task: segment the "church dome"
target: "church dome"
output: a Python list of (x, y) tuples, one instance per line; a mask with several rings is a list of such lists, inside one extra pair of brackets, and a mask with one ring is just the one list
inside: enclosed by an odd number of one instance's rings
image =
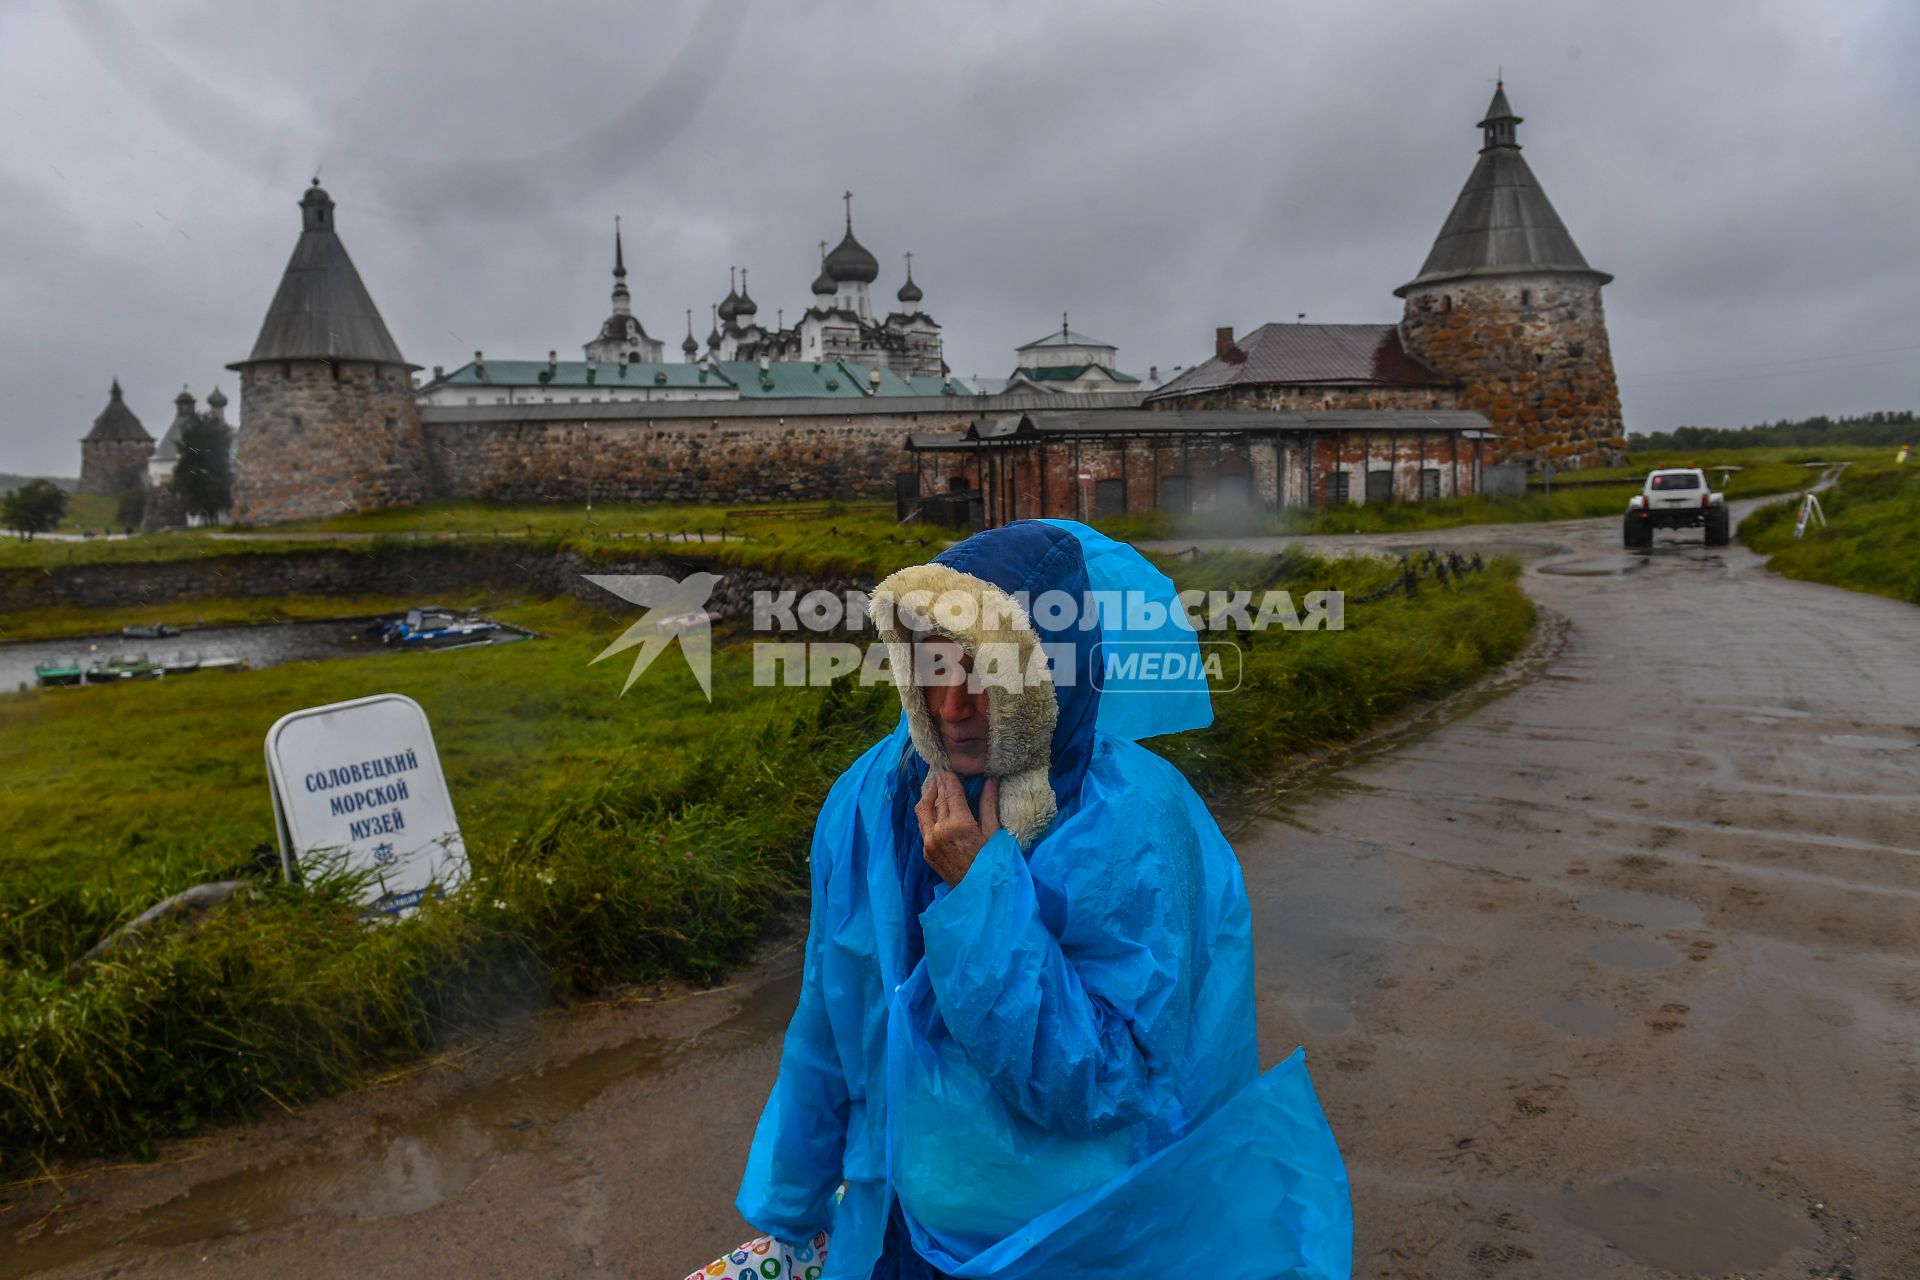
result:
[(722, 321), (732, 321), (738, 312), (740, 300), (736, 291), (731, 288), (727, 296), (720, 302), (717, 312), (718, 319)]
[(856, 240), (849, 226), (841, 242), (827, 257), (824, 264), (825, 273), (837, 282), (872, 283), (879, 275), (879, 264), (873, 255)]
[(917, 303), (923, 300), (924, 295), (922, 291), (909, 274), (905, 283), (897, 293), (898, 300), (903, 303)]
[(811, 291), (814, 295), (824, 297), (833, 295), (837, 290), (837, 284), (827, 268), (823, 257), (821, 274), (812, 282)]
[(686, 355), (691, 356), (698, 352), (700, 347), (690, 331), (681, 344), (681, 349)]
[(749, 320), (757, 314), (757, 305), (751, 298), (747, 290), (746, 273), (744, 268), (741, 273), (740, 286), (734, 316)]

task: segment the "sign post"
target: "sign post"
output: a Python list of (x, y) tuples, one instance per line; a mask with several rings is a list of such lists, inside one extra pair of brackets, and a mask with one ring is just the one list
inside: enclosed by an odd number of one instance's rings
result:
[(415, 909), (425, 896), (441, 894), (465, 881), (467, 866), (463, 841), (424, 709), (405, 695), (383, 694), (293, 712), (278, 719), (266, 735), (265, 750), (283, 866), (290, 881), (299, 878), (301, 861), (320, 854), (338, 858), (345, 869), (370, 875), (364, 897), (370, 915), (399, 917)]
[(1796, 538), (1803, 537), (1812, 520), (1817, 520), (1817, 527), (1825, 527), (1827, 522), (1816, 495), (1808, 492), (1804, 497), (1797, 516), (1794, 532)]

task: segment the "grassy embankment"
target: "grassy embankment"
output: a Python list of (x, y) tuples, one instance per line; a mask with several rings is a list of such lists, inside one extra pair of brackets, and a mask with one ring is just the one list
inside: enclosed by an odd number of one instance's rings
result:
[(1754, 551), (1769, 556), (1768, 567), (1786, 575), (1892, 597), (1920, 605), (1920, 560), (1914, 549), (1920, 546), (1920, 466), (1885, 466), (1851, 469), (1819, 497), (1828, 522), (1825, 528), (1811, 526), (1799, 540), (1792, 535), (1799, 506), (1792, 502), (1773, 503), (1749, 515), (1739, 528), (1739, 537)]
[(122, 539), (61, 543), (0, 536), (0, 567), (56, 569), (105, 564), (153, 564), (231, 555), (382, 554), (426, 540), (450, 540), (472, 548), (496, 545), (519, 552), (570, 551), (600, 561), (644, 556), (648, 549), (693, 550), (710, 561), (832, 576), (933, 551), (958, 534), (928, 526), (898, 526), (891, 501), (823, 504), (772, 504), (746, 509), (706, 506), (597, 503), (591, 513), (581, 503), (531, 507), (462, 502), (429, 504), (262, 529), (192, 529)]
[[(587, 663), (628, 620), (566, 600), (500, 607), (497, 616), (548, 635), (528, 644), (439, 655), (397, 654), (101, 689), (45, 690), (0, 699), (0, 973), (0, 1150), (15, 1162), (36, 1154), (135, 1149), (212, 1120), (327, 1092), (508, 1013), (611, 984), (669, 973), (704, 981), (743, 959), (803, 890), (807, 830), (829, 780), (897, 717), (891, 688), (755, 689), (747, 645), (717, 650), (711, 707), (671, 652), (622, 700), (625, 662)], [(263, 877), (247, 899), (69, 986), (64, 968), (92, 943), (159, 898), (200, 880), (256, 875), (256, 849), (273, 840), (260, 740), (282, 711), (379, 691), (404, 691), (426, 706), (446, 765), (473, 865), (470, 888), (397, 927), (360, 928), (343, 885), (290, 889)], [(1214, 728), (1160, 744), (1204, 789), (1255, 777), (1288, 753), (1351, 737), (1413, 699), (1448, 691), (1519, 649), (1533, 616), (1509, 565), (1455, 586), (1348, 608), (1344, 633), (1265, 632), (1248, 640), (1243, 690), (1219, 697)], [(1358, 596), (1387, 581), (1395, 568), (1378, 561), (1180, 559), (1171, 569), (1183, 583), (1341, 587)], [(900, 548), (868, 570), (919, 557)]]

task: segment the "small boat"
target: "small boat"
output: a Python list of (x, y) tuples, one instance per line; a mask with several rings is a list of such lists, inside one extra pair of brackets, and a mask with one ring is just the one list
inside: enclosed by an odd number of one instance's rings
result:
[(408, 648), (436, 648), (483, 642), (500, 628), (499, 624), (482, 619), (460, 617), (450, 611), (432, 606), (411, 609), (403, 618), (381, 624), (378, 630), (383, 644)]
[(228, 670), (244, 670), (248, 666), (243, 660), (232, 656), (219, 656), (200, 659), (196, 669), (202, 671), (223, 669)]
[(161, 673), (160, 667), (152, 662), (143, 654), (118, 654), (92, 664), (87, 668), (86, 679), (88, 683), (109, 683), (122, 680), (158, 677)]
[(157, 624), (128, 624), (121, 629), (122, 637), (130, 638), (151, 639), (172, 637), (180, 634), (180, 628), (162, 623)]
[(38, 682), (42, 687), (81, 685), (85, 675), (85, 669), (79, 657), (71, 655), (61, 655), (35, 662), (35, 671)]
[(162, 676), (173, 676), (193, 673), (200, 669), (201, 661), (199, 654), (189, 651), (180, 651), (160, 662)]

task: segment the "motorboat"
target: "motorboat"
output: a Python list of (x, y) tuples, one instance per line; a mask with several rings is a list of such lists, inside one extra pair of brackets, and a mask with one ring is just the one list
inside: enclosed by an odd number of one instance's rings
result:
[(72, 655), (60, 655), (36, 662), (34, 669), (39, 684), (44, 687), (81, 685), (87, 672), (79, 657)]
[(378, 632), (383, 643), (392, 646), (408, 648), (437, 648), (481, 642), (501, 629), (499, 624), (483, 619), (462, 616), (437, 606), (423, 606), (408, 611), (404, 617), (379, 624)]
[(131, 654), (118, 654), (96, 661), (88, 666), (85, 673), (87, 683), (110, 683), (122, 680), (153, 678), (161, 675), (161, 668), (143, 653)]

